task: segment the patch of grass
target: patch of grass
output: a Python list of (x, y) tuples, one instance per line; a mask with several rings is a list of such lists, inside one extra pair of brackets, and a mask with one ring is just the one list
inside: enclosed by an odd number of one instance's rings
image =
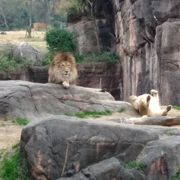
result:
[(16, 118), (15, 123), (21, 126), (23, 126), (27, 125), (30, 121), (28, 119), (24, 118)]
[(139, 163), (135, 161), (131, 161), (127, 163), (125, 167), (128, 169), (133, 169), (140, 170), (144, 170), (146, 167), (146, 165), (141, 163)]
[(1, 158), (0, 171), (0, 179), (5, 180), (30, 180), (29, 175), (27, 167), (25, 163), (21, 157), (19, 145), (18, 143), (17, 145), (13, 146), (11, 150), (10, 151), (5, 153), (5, 155)]
[(103, 116), (107, 116), (112, 115), (112, 112), (108, 110), (100, 112), (96, 111), (84, 111), (78, 112), (74, 115), (80, 118), (97, 118)]
[(126, 109), (124, 108), (120, 108), (117, 112), (121, 113), (126, 111)]
[(180, 110), (180, 106), (173, 106), (174, 109), (179, 110)]
[(172, 180), (180, 180), (180, 168), (176, 173), (171, 179)]

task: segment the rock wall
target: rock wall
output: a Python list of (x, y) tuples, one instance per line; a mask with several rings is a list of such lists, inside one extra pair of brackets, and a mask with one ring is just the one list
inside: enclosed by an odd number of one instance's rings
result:
[(85, 64), (79, 64), (78, 67), (78, 74), (79, 72), (77, 83), (78, 85), (86, 87), (99, 88), (105, 91), (107, 91), (111, 93), (116, 100), (122, 99), (122, 70), (120, 64), (120, 63), (115, 64), (101, 63), (87, 63)]
[[(111, 93), (115, 99), (120, 100), (118, 99), (122, 99), (122, 69), (120, 63), (114, 64), (105, 63), (97, 62), (98, 63), (95, 62), (91, 63), (79, 64), (77, 65), (78, 71), (78, 78), (76, 84), (84, 87), (99, 88), (103, 90), (103, 91), (107, 91)], [(5, 72), (0, 72), (0, 80), (24, 80), (34, 82), (43, 83), (47, 83), (48, 81), (48, 69), (49, 68), (45, 67), (33, 66), (35, 67), (31, 67), (26, 70), (22, 70), (14, 72), (9, 73)]]
[(123, 71), (123, 86), (124, 90), (122, 99), (127, 100), (129, 95), (134, 94), (139, 94), (147, 92), (152, 88), (159, 89), (163, 105), (164, 104), (173, 104), (180, 105), (180, 30), (180, 0), (145, 0), (147, 1), (139, 0), (113, 0), (115, 16), (115, 29), (116, 37), (119, 41), (116, 48), (122, 63)]

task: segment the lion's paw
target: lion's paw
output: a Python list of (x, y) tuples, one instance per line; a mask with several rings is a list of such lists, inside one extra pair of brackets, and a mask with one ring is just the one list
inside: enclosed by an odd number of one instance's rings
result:
[(62, 84), (64, 87), (65, 88), (69, 88), (70, 84), (69, 86), (69, 82), (64, 81)]

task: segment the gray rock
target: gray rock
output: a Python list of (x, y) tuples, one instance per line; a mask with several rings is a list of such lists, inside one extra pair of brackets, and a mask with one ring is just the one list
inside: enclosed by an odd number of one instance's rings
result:
[(31, 65), (41, 65), (42, 63), (42, 57), (39, 51), (27, 43), (26, 42), (22, 42), (16, 46), (13, 50), (13, 55), (15, 58), (24, 60)]
[(93, 165), (89, 166), (85, 169), (84, 169), (79, 173), (78, 173), (72, 177), (66, 178), (60, 178), (57, 180), (86, 180), (90, 179), (97, 180), (110, 180), (114, 179), (121, 180), (143, 180), (144, 178), (143, 174), (137, 171), (125, 169), (121, 164), (119, 160), (115, 158), (109, 158), (111, 159), (104, 160), (100, 162)]
[(110, 94), (106, 92), (102, 92), (98, 89), (86, 88), (72, 85), (69, 89), (64, 89), (61, 85), (53, 84), (47, 84), (33, 83), (25, 81), (0, 81), (0, 116), (11, 118), (22, 117), (28, 118), (30, 120), (47, 117), (47, 116), (67, 114), (68, 115), (73, 115), (77, 112), (82, 111), (104, 111), (106, 110), (117, 111), (122, 108), (132, 109), (128, 102), (118, 102), (114, 101), (114, 99)]
[[(119, 163), (113, 161), (102, 162), (103, 168), (101, 169), (101, 161), (112, 157), (116, 157), (119, 160), (125, 163), (135, 160), (147, 143), (154, 140), (158, 139), (157, 132), (162, 133), (167, 128), (161, 128), (154, 130), (154, 128), (146, 128), (144, 129), (140, 126), (129, 125), (129, 126), (111, 122), (105, 122), (106, 117), (103, 121), (81, 120), (71, 117), (62, 116), (55, 119), (51, 118), (44, 121), (33, 123), (33, 122), (23, 129), (21, 137), (21, 149), (30, 169), (31, 175), (34, 179), (38, 179), (42, 177), (45, 179), (54, 179), (74, 174), (85, 168), (88, 169), (83, 170), (83, 174), (76, 175), (75, 177), (83, 177), (86, 172), (101, 178), (99, 180), (106, 176), (111, 178), (111, 172), (115, 173), (116, 177), (121, 176), (116, 174), (121, 169)], [(100, 163), (91, 167), (87, 166), (100, 162)], [(124, 172), (128, 177), (134, 175)], [(115, 164), (117, 164), (111, 168), (108, 166)], [(95, 173), (95, 169), (98, 165), (99, 167)], [(139, 176), (137, 172), (137, 178)]]
[(137, 158), (138, 162), (142, 163), (147, 165), (147, 179), (149, 180), (153, 180), (157, 179), (162, 180), (167, 180), (172, 179), (173, 176), (179, 171), (180, 159), (180, 153), (179, 155), (180, 149), (180, 136), (169, 135), (168, 137), (167, 135), (162, 137), (158, 140), (153, 141), (148, 143), (147, 145)]
[(136, 94), (138, 95), (149, 92), (149, 90), (153, 88), (159, 90), (161, 97), (162, 104), (167, 104), (180, 105), (179, 96), (180, 98), (180, 55), (179, 50), (180, 34), (179, 30), (180, 26), (180, 0), (175, 0), (171, 1), (167, 0), (145, 0), (147, 1), (139, 0), (132, 1), (126, 0), (122, 1), (114, 0), (115, 13), (116, 35), (121, 41), (117, 44), (117, 52), (121, 59), (123, 71), (123, 78), (124, 86), (123, 99), (128, 101), (128, 97), (132, 94)]

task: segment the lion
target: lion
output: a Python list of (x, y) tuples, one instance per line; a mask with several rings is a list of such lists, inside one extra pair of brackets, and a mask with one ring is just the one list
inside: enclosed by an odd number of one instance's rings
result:
[(129, 97), (130, 102), (134, 108), (140, 115), (145, 116), (155, 116), (159, 115), (162, 116), (166, 116), (168, 112), (169, 111), (170, 111), (172, 106), (170, 105), (169, 105), (164, 109), (162, 109), (160, 103), (159, 98), (159, 94), (157, 90), (152, 89), (150, 92), (150, 94), (145, 94), (138, 96), (133, 95)]
[(150, 91), (151, 97), (150, 101), (149, 99), (148, 109), (148, 113), (147, 113), (149, 116), (154, 115), (159, 115), (166, 116), (168, 112), (169, 111), (170, 111), (172, 107), (173, 106), (169, 105), (164, 109), (161, 108), (161, 106), (159, 98), (159, 92), (157, 90), (153, 89)]
[(76, 62), (74, 57), (71, 53), (67, 52), (63, 52), (65, 53), (59, 53), (55, 55), (51, 64), (49, 68), (48, 73), (49, 77), (48, 78), (48, 82), (57, 84), (61, 84), (65, 87), (63, 88), (69, 88), (70, 84), (70, 83), (74, 82), (77, 78), (78, 72), (77, 74)]
[(149, 94), (144, 94), (139, 96), (131, 95), (129, 98), (129, 100), (132, 105), (137, 112), (141, 115), (144, 116), (142, 115), (147, 115), (148, 111), (148, 99), (150, 99)]

